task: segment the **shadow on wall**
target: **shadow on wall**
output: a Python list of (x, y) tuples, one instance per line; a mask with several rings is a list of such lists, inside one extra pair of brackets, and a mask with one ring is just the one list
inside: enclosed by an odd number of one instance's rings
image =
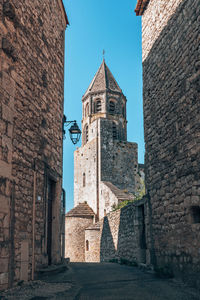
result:
[(129, 264), (146, 263), (146, 219), (146, 210), (144, 201), (139, 201), (137, 204), (133, 203), (126, 206), (119, 210), (112, 212), (107, 216), (103, 220), (102, 230), (100, 244), (100, 261), (107, 261), (125, 263)]
[(109, 220), (107, 216), (106, 215), (103, 220), (102, 230), (100, 244), (100, 260), (101, 262), (105, 261), (109, 261), (115, 259), (117, 259), (115, 246), (109, 223)]
[[(152, 206), (152, 235), (154, 246), (156, 266), (159, 270), (169, 269), (174, 276), (180, 277), (186, 282), (199, 288), (200, 278), (200, 197), (198, 192), (199, 186), (200, 163), (199, 138), (199, 93), (200, 89), (199, 62), (199, 24), (198, 20), (200, 12), (199, 0), (182, 0), (173, 13), (166, 9), (153, 21), (158, 23), (164, 13), (170, 17), (165, 27), (161, 29), (149, 53), (143, 45), (143, 51), (146, 55), (143, 64), (143, 88), (144, 110), (144, 126), (146, 150), (145, 159), (146, 175), (146, 186)], [(144, 40), (151, 39), (151, 34), (147, 33), (143, 35)], [(148, 21), (144, 15), (143, 22), (144, 28)], [(148, 15), (148, 8), (144, 14)]]

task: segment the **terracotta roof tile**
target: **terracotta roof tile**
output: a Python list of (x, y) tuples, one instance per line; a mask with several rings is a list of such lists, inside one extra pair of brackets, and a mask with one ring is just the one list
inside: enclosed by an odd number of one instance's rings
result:
[(69, 26), (69, 23), (65, 8), (63, 2), (63, 0), (58, 0), (58, 2), (60, 6), (63, 16), (63, 17), (65, 21), (66, 26), (66, 28), (68, 24)]
[(86, 202), (82, 203), (80, 203), (74, 208), (68, 212), (65, 216), (68, 217), (83, 217), (94, 216), (95, 214), (94, 212)]
[(150, 0), (138, 0), (137, 3), (135, 10), (137, 16), (141, 16), (146, 8)]

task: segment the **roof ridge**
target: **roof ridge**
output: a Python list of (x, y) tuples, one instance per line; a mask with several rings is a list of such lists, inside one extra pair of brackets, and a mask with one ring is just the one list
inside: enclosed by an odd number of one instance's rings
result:
[(109, 188), (110, 188), (111, 191), (119, 200), (124, 198), (125, 199), (129, 200), (134, 199), (134, 194), (133, 194), (129, 192), (124, 192), (124, 191), (120, 189), (112, 183), (108, 181), (103, 181), (104, 184)]
[[(107, 70), (108, 70), (114, 81), (121, 93), (122, 91), (120, 87), (112, 73), (109, 68), (105, 62), (106, 61), (104, 61), (106, 69), (105, 71), (106, 77), (107, 78), (108, 77), (107, 74)], [(109, 90), (110, 89), (108, 85), (108, 87), (106, 86)]]
[(81, 203), (80, 203), (69, 211), (70, 212), (67, 212), (65, 216), (94, 216), (95, 214), (91, 207), (86, 203), (88, 202), (83, 202)]
[(105, 62), (104, 58), (99, 68), (91, 82), (88, 88), (82, 98), (85, 98), (89, 93), (102, 91), (103, 90), (110, 90), (114, 92), (118, 92), (122, 93), (122, 91), (112, 73)]
[(106, 68), (107, 66), (104, 59), (103, 58), (104, 68), (105, 78), (106, 90), (108, 87), (108, 83), (107, 72)]
[(91, 83), (91, 84), (88, 89), (90, 91), (92, 88), (94, 84), (96, 78), (100, 71), (101, 67), (103, 63), (103, 61), (99, 68), (94, 77)]

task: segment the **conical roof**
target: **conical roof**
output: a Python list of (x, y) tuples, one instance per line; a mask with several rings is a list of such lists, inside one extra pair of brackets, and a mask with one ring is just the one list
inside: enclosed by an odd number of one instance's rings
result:
[(106, 64), (104, 58), (103, 61), (98, 70), (91, 83), (83, 97), (87, 96), (88, 94), (92, 92), (96, 92), (100, 91), (109, 90), (122, 93), (122, 91), (119, 86), (111, 72)]
[(68, 212), (65, 216), (68, 217), (83, 217), (94, 216), (95, 214), (94, 212), (86, 202), (82, 203), (80, 203), (75, 207)]

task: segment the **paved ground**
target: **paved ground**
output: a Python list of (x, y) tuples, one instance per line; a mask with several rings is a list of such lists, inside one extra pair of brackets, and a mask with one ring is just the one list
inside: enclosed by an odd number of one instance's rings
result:
[(71, 263), (68, 270), (62, 273), (55, 275), (47, 275), (38, 281), (23, 285), (1, 295), (0, 293), (0, 299), (17, 300), (41, 300), (45, 299), (56, 300), (64, 299), (71, 300), (98, 300), (102, 299), (109, 300), (162, 300), (200, 300), (200, 295), (198, 291), (187, 287), (171, 279), (162, 279), (156, 278), (153, 274), (143, 271), (136, 267), (132, 267), (109, 263), (96, 264), (80, 263)]

